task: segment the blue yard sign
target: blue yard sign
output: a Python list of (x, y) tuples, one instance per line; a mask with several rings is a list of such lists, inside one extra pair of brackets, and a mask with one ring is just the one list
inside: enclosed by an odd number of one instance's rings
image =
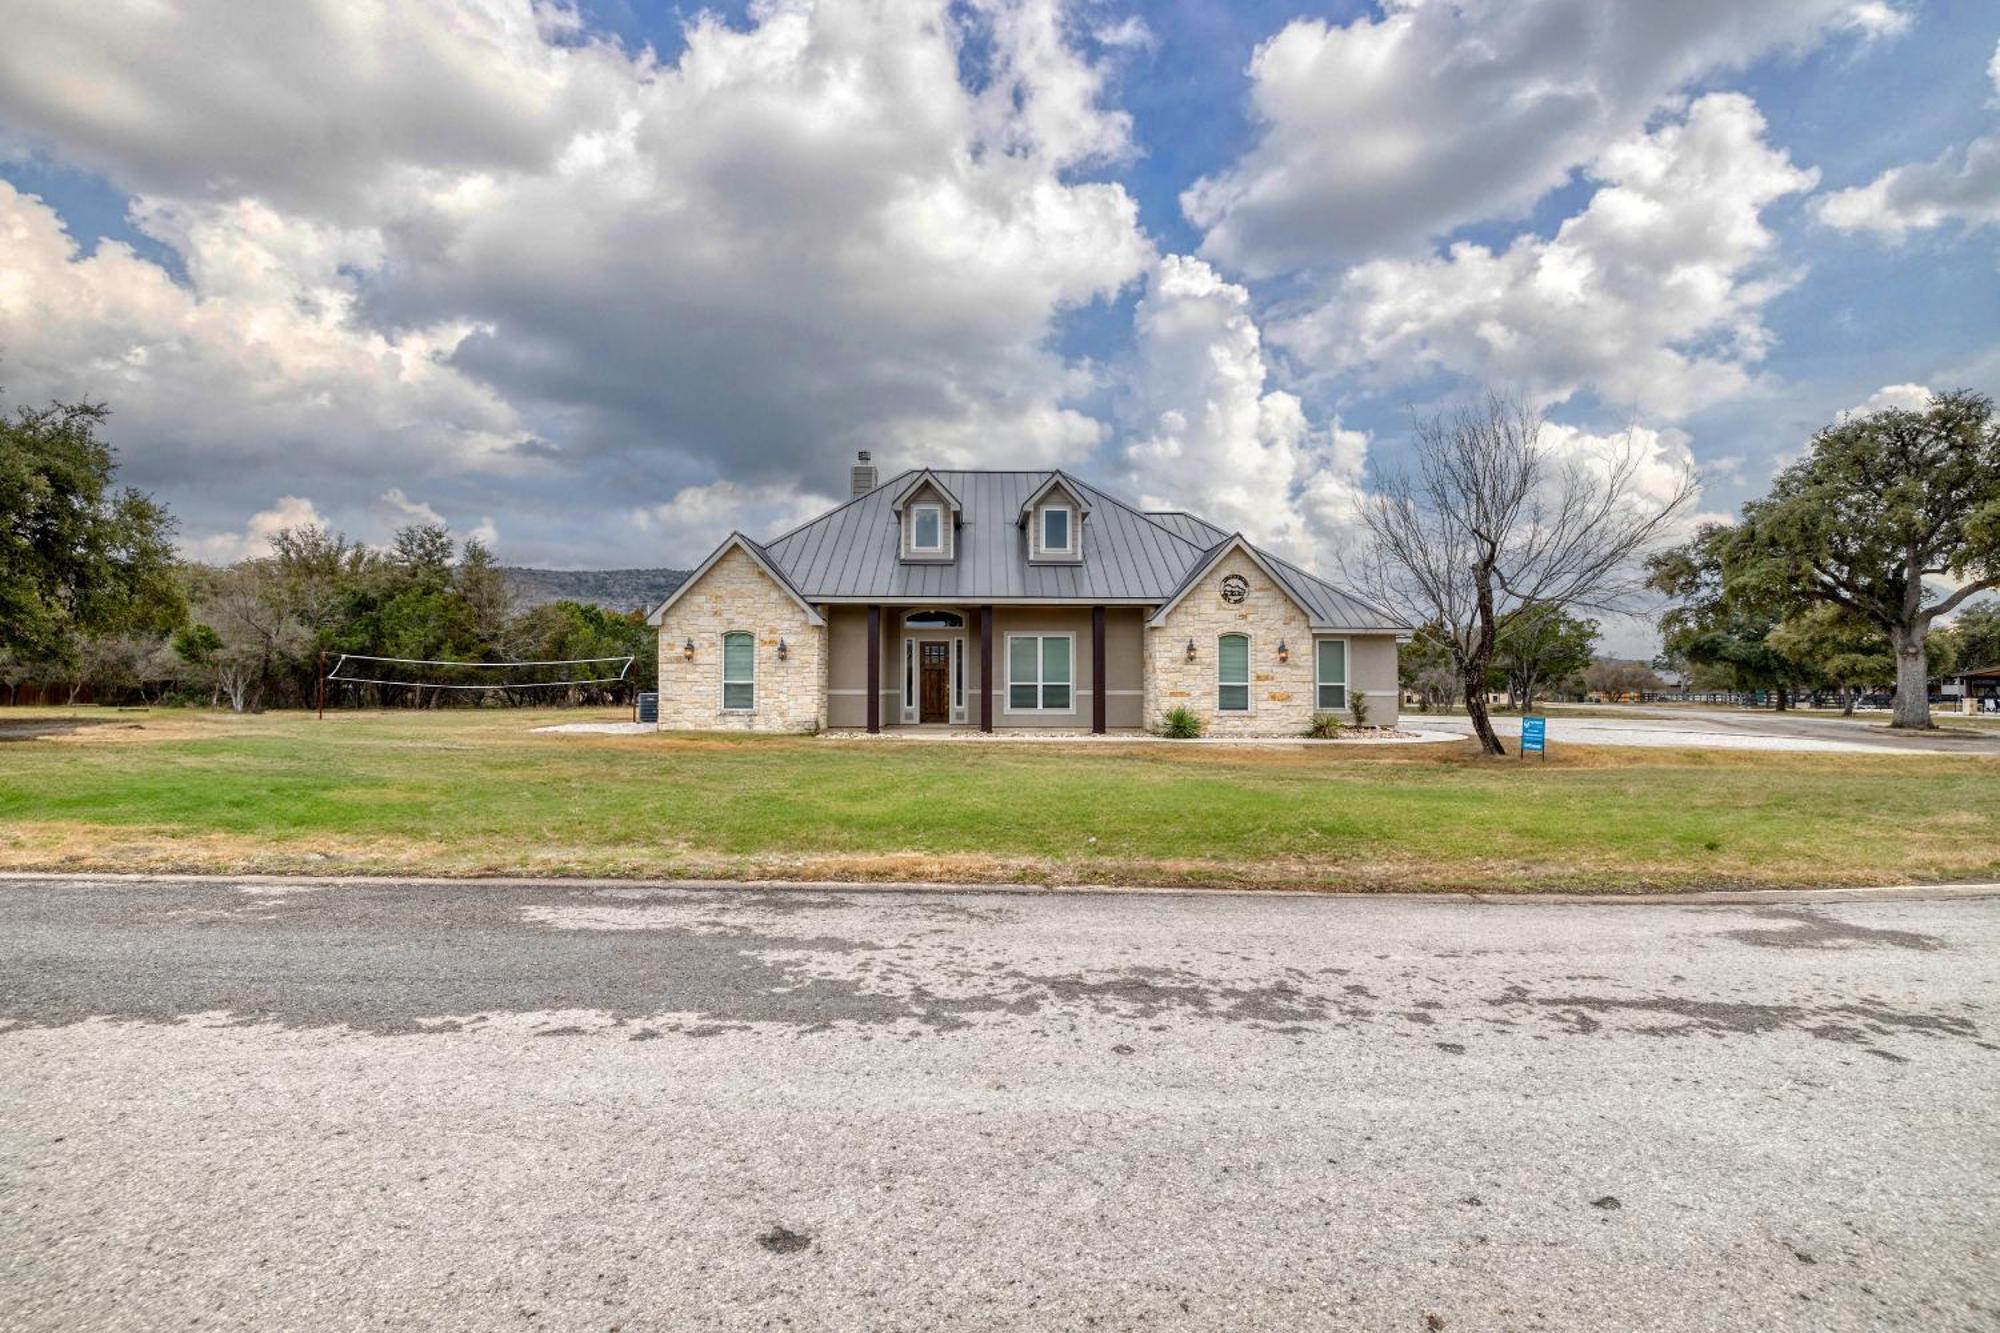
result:
[(1522, 721), (1520, 750), (1523, 756), (1529, 753), (1542, 753), (1546, 759), (1545, 737), (1546, 733), (1546, 718), (1541, 716), (1524, 716)]

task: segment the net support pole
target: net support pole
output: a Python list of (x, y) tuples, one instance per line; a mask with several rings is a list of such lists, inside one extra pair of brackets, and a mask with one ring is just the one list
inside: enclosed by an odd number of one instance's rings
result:
[(325, 653), (322, 649), (318, 656), (319, 674), (317, 690), (317, 700), (318, 720), (323, 721), (325, 696), (326, 674)]

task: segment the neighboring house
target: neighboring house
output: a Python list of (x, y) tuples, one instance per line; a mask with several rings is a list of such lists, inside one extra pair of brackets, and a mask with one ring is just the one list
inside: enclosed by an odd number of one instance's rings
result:
[(2000, 666), (1991, 666), (1982, 669), (1970, 670), (1942, 680), (1941, 691), (1944, 702), (1957, 707), (1963, 712), (1971, 714), (1986, 713), (2000, 713)]
[(766, 543), (732, 533), (649, 618), (660, 629), (660, 724), (663, 729), (801, 731), (823, 728), (1032, 728), (1101, 732), (1147, 727), (1176, 705), (1194, 710), (1217, 735), (1297, 735), (1321, 712), (1351, 721), (1353, 694), (1365, 691), (1370, 723), (1394, 723), (1398, 701), (1397, 640), (1409, 631), (1390, 616), (1245, 540), (1184, 512), (1145, 512), (1063, 471), (909, 471), (879, 485), (864, 452), (847, 503)]

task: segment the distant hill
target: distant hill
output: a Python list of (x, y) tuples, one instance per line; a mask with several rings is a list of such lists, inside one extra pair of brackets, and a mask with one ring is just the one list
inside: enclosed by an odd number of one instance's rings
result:
[(562, 600), (593, 604), (610, 610), (653, 609), (688, 578), (690, 571), (661, 568), (598, 570), (559, 570), (502, 566), (501, 570), (524, 608)]

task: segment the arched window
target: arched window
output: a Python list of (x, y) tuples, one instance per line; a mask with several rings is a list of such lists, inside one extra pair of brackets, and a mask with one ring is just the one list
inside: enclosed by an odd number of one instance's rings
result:
[(1218, 690), (1217, 711), (1248, 711), (1250, 702), (1249, 637), (1241, 634), (1225, 634), (1219, 637), (1217, 655)]
[(723, 635), (723, 709), (731, 711), (749, 711), (755, 708), (755, 662), (754, 637), (751, 633), (734, 632)]
[(963, 628), (963, 618), (958, 614), (946, 611), (932, 610), (911, 611), (905, 618), (904, 623), (911, 628)]

